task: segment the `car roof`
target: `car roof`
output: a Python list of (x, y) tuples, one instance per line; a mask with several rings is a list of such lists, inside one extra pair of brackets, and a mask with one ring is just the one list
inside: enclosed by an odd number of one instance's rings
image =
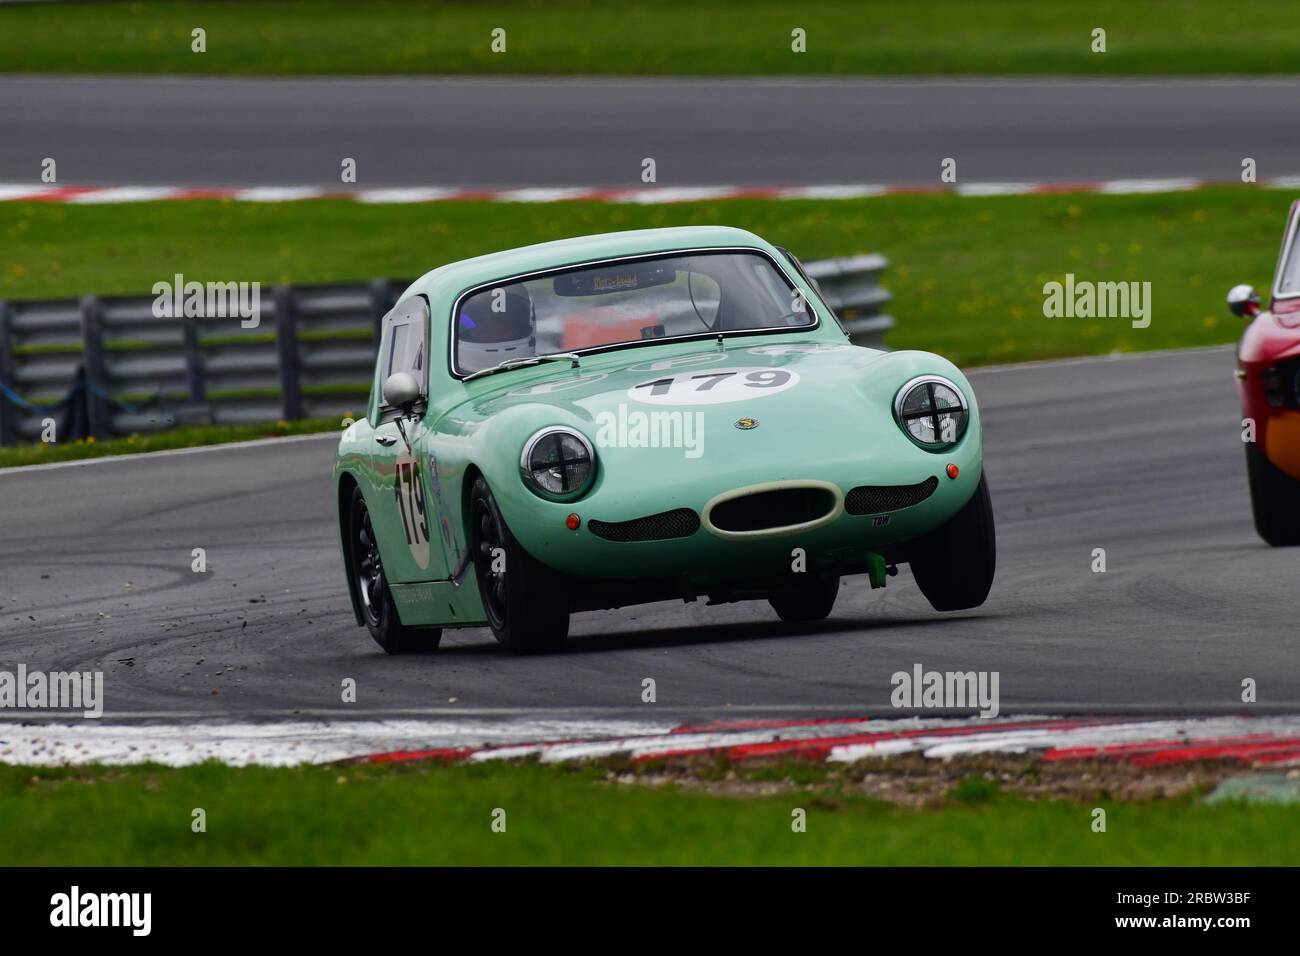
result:
[(448, 264), (435, 269), (415, 281), (402, 296), (421, 291), (430, 296), (431, 301), (453, 297), (470, 288), (513, 276), (597, 260), (650, 253), (702, 248), (735, 247), (759, 248), (776, 256), (776, 248), (751, 232), (739, 228), (719, 226), (687, 226), (614, 232), (552, 241), (501, 251)]

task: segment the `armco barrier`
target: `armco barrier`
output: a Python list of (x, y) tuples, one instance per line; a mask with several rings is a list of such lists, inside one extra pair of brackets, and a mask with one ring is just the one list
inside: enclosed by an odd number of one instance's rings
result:
[[(156, 318), (153, 296), (84, 296), (78, 300), (0, 301), (0, 444), (38, 440), (46, 417), (58, 420), (61, 440), (87, 433), (100, 438), (190, 424), (259, 423), (360, 413), (367, 399), (380, 320), (411, 280), (376, 279), (366, 283), (323, 285), (281, 285), (261, 290), (260, 322), (249, 329), (236, 317)], [(888, 262), (880, 255), (807, 262), (804, 267), (857, 343), (879, 347), (894, 320), (883, 311), (891, 296), (876, 281)]]
[(878, 253), (815, 261), (804, 264), (805, 273), (813, 280), (826, 303), (835, 311), (853, 341), (859, 345), (882, 347), (884, 333), (893, 327), (894, 319), (884, 311), (891, 298), (890, 293), (878, 284), (878, 276), (888, 265), (886, 258)]

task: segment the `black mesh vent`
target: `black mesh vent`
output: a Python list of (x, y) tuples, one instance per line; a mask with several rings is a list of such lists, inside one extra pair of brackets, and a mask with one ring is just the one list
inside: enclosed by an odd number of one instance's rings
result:
[(791, 526), (814, 521), (830, 513), (835, 508), (835, 496), (825, 488), (807, 487), (794, 487), (754, 493), (721, 502), (712, 509), (709, 516), (712, 523), (718, 529), (734, 532), (756, 531)]
[(598, 520), (590, 520), (587, 525), (592, 533), (606, 540), (624, 542), (661, 540), (691, 536), (701, 527), (699, 517), (693, 510), (683, 508), (645, 517), (622, 522), (605, 522)]
[(893, 511), (915, 505), (925, 500), (933, 494), (938, 485), (938, 479), (933, 476), (915, 485), (891, 486), (860, 486), (851, 490), (845, 498), (846, 512), (855, 515), (874, 514)]

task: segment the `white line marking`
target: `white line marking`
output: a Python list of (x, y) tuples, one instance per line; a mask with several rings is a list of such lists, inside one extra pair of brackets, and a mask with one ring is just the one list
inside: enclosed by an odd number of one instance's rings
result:
[(232, 198), (242, 201), (255, 202), (280, 202), (319, 198), (325, 194), (325, 190), (318, 187), (297, 186), (283, 187), (268, 186), (234, 190)]
[[(320, 198), (347, 200), (370, 204), (397, 204), (463, 200), (498, 202), (545, 202), (579, 200), (613, 203), (655, 204), (765, 196), (774, 199), (854, 199), (890, 195), (930, 194), (975, 197), (1033, 194), (1095, 193), (1116, 195), (1184, 191), (1217, 186), (1241, 185), (1235, 182), (1174, 178), (1097, 181), (989, 182), (960, 184), (942, 189), (919, 183), (875, 184), (837, 184), (798, 186), (747, 185), (653, 186), (635, 188), (554, 186), (483, 188), (467, 186), (418, 186), (336, 190), (313, 186), (272, 185), (253, 187), (225, 187), (130, 185), (94, 188), (0, 184), (0, 202), (37, 199), (74, 204), (212, 199), (257, 202), (287, 202)], [(1300, 175), (1264, 179), (1249, 189), (1300, 189)]]
[(590, 199), (597, 191), (586, 187), (530, 187), (496, 191), (493, 196), (495, 201), (540, 203), (560, 201)]
[(17, 200), (42, 196), (59, 192), (58, 187), (21, 184), (0, 184), (0, 201)]
[(649, 187), (645, 189), (628, 190), (614, 197), (615, 202), (630, 202), (640, 204), (653, 204), (724, 199), (735, 195), (742, 187), (710, 186), (696, 187)]
[(959, 195), (967, 197), (1006, 195), (1016, 195), (1029, 193), (1040, 187), (1040, 183), (1020, 182), (986, 182), (980, 183), (959, 184), (955, 188), (955, 192)]
[(173, 187), (158, 187), (124, 186), (96, 190), (71, 196), (64, 201), (77, 204), (105, 204), (159, 201), (177, 198), (183, 190)]
[(1098, 185), (1097, 191), (1103, 194), (1134, 194), (1182, 191), (1196, 189), (1204, 184), (1196, 179), (1184, 178), (1182, 179), (1150, 179), (1116, 180), (1103, 182)]
[[(342, 721), (410, 718), (519, 717), (557, 719), (601, 718), (630, 720), (641, 707), (615, 706), (533, 706), (469, 707), (455, 706), (362, 708), (342, 705), (328, 708), (243, 709), (237, 715), (220, 710), (146, 711), (105, 711), (101, 724), (117, 721), (175, 721), (187, 723), (224, 722), (235, 716), (248, 721), (263, 721), (317, 719)], [(897, 720), (899, 712), (890, 706), (863, 707), (858, 701), (835, 703), (763, 704), (712, 704), (673, 709), (671, 718), (679, 723), (700, 724), (702, 714), (713, 719), (760, 719), (781, 715), (845, 717)], [(1025, 718), (1046, 719), (1045, 713), (1076, 720), (1098, 716), (1096, 702), (1050, 701), (1035, 703), (1033, 714), (1006, 711), (1006, 720)], [(1104, 716), (1136, 715), (1146, 718), (1188, 719), (1184, 708), (1136, 704), (1107, 703)], [(0, 709), (0, 727), (7, 721), (27, 723), (60, 723), (63, 717), (43, 711), (19, 711)], [(1261, 715), (1281, 716), (1300, 711), (1300, 700), (1252, 705)], [(1204, 707), (1201, 715), (1239, 716), (1241, 707), (1229, 705)], [(956, 714), (949, 719), (962, 719), (966, 715)]]
[(777, 198), (823, 200), (867, 198), (883, 195), (889, 191), (889, 187), (876, 184), (850, 184), (846, 185), (830, 185), (799, 187), (784, 187), (773, 191)]
[(28, 472), (95, 465), (104, 463), (151, 459), (224, 450), (237, 450), (276, 444), (286, 444), (330, 438), (337, 440), (342, 432), (329, 431), (302, 435), (270, 437), (245, 441), (238, 441), (148, 452), (126, 453), (60, 462), (53, 462), (0, 468), (0, 477)]
[(414, 187), (410, 188), (380, 188), (360, 190), (354, 194), (356, 201), (371, 204), (395, 204), (418, 203), (454, 199), (462, 194), (462, 190), (450, 187)]

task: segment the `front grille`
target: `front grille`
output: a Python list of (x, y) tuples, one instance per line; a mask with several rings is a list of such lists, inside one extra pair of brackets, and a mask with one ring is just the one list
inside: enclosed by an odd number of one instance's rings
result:
[(814, 521), (827, 515), (835, 508), (836, 496), (826, 488), (810, 487), (795, 487), (753, 493), (724, 501), (714, 506), (709, 516), (714, 528), (730, 532), (745, 532), (792, 526)]
[(624, 542), (663, 540), (690, 536), (699, 529), (700, 519), (694, 511), (684, 508), (622, 522), (606, 522), (592, 519), (587, 524), (592, 533), (606, 540)]
[(932, 476), (924, 481), (913, 485), (887, 486), (861, 486), (853, 488), (845, 497), (845, 507), (847, 512), (854, 515), (874, 514), (893, 511), (912, 506), (924, 501), (933, 494), (938, 485), (938, 479)]

